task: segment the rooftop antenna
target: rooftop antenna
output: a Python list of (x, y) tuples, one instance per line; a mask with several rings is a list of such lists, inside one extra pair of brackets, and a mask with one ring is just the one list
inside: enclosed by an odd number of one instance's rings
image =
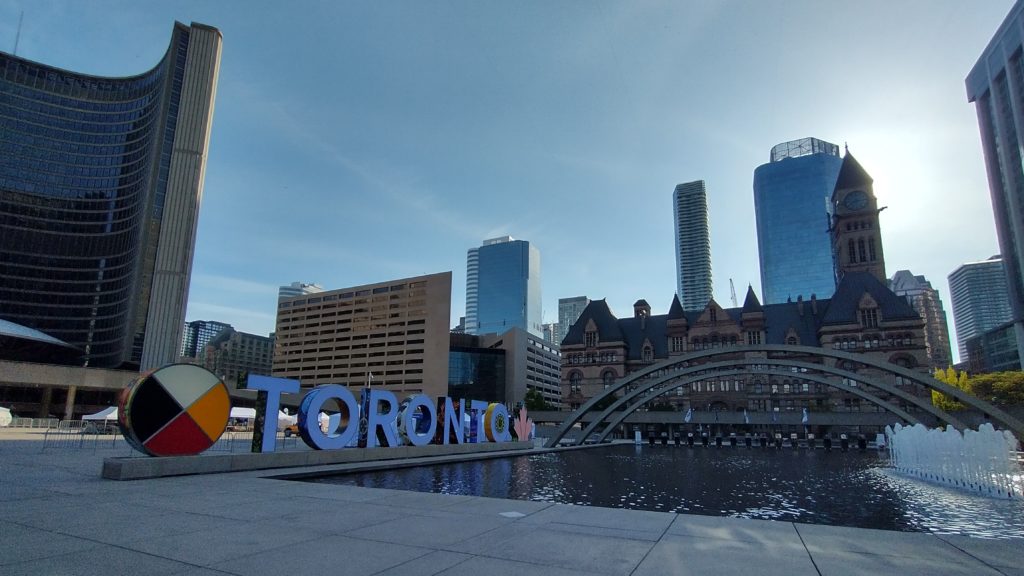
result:
[(13, 53), (14, 56), (17, 56), (17, 51), (20, 38), (20, 34), (22, 26), (24, 11), (21, 11), (19, 18), (19, 22), (18, 24), (14, 46)]

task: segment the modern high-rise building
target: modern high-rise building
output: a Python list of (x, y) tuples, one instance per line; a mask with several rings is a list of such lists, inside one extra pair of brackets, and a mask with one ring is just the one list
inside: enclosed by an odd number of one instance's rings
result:
[(543, 337), (541, 299), (540, 256), (538, 249), (528, 242), (505, 236), (484, 241), (482, 246), (469, 249), (467, 259), (466, 322), (466, 332), (470, 334), (500, 333), (516, 326), (539, 337)]
[(900, 270), (895, 273), (889, 282), (889, 287), (896, 295), (904, 297), (925, 322), (924, 329), (925, 346), (930, 365), (934, 369), (945, 369), (953, 364), (946, 315), (939, 293), (923, 275), (913, 275), (909, 270)]
[(176, 361), (179, 355), (220, 62), (221, 33), (206, 25), (175, 23), (166, 56), (151, 70), (125, 78), (104, 78), (71, 72), (0, 52), (0, 239), (0, 317), (38, 330), (80, 349), (86, 366), (101, 367), (137, 366), (144, 370)]
[(194, 358), (202, 361), (206, 345), (215, 337), (223, 331), (234, 328), (229, 324), (215, 321), (207, 321), (199, 320), (186, 323), (184, 329), (182, 341), (181, 357)]
[(278, 307), (272, 375), (277, 377), (298, 379), (304, 390), (322, 384), (340, 384), (355, 389), (368, 385), (378, 386), (400, 395), (425, 393), (431, 396), (443, 396), (447, 393), (448, 375), (449, 328), (451, 301), (451, 272), (434, 274), (328, 291), (279, 300)]
[(818, 298), (830, 298), (835, 288), (829, 229), (829, 203), (842, 162), (838, 146), (815, 138), (806, 138), (776, 145), (771, 150), (769, 163), (759, 166), (754, 172), (753, 184), (762, 294), (765, 305), (796, 301), (800, 295), (806, 300), (813, 294)]
[(571, 327), (578, 319), (584, 310), (590, 302), (589, 298), (585, 296), (576, 296), (578, 297), (560, 298), (558, 302), (558, 313), (559, 317), (558, 328), (554, 342), (559, 345)]
[(279, 287), (279, 299), (290, 298), (303, 295), (319, 293), (325, 290), (321, 285), (314, 283), (294, 282), (289, 285), (284, 285)]
[(711, 300), (713, 292), (708, 208), (705, 184), (702, 180), (677, 185), (673, 194), (673, 211), (675, 223), (675, 243), (677, 282), (677, 294), (685, 310), (701, 310)]
[[(1018, 356), (1024, 366), (1024, 160), (1022, 156), (1021, 143), (1024, 136), (1024, 110), (1021, 106), (1021, 96), (1024, 92), (1024, 75), (1021, 71), (1024, 64), (1024, 2), (1018, 1), (1014, 5), (975, 65), (966, 78), (967, 101), (975, 103), (995, 220), (997, 235), (1007, 277), (1007, 288), (1018, 349)], [(964, 340), (960, 338), (960, 325), (957, 321), (958, 342), (962, 348)]]
[(267, 375), (271, 373), (272, 365), (274, 335), (262, 336), (237, 331), (230, 327), (210, 340), (201, 357), (203, 366), (218, 376), (231, 388), (240, 388), (240, 380), (249, 374)]
[(956, 331), (959, 357), (961, 362), (969, 361), (968, 340), (1000, 325), (1010, 322), (1012, 314), (1003, 259), (997, 255), (987, 260), (963, 264), (951, 273), (948, 278), (954, 322)]

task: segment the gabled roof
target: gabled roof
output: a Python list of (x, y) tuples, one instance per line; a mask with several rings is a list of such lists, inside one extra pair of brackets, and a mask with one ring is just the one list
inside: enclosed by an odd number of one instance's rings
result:
[(905, 298), (898, 296), (876, 278), (873, 274), (866, 272), (846, 272), (831, 299), (822, 320), (822, 325), (857, 323), (859, 303), (865, 293), (869, 294), (878, 305), (882, 320), (919, 319), (919, 315), (910, 305)]
[(761, 304), (753, 291), (752, 286), (748, 284), (748, 289), (742, 309), (742, 314), (763, 312), (763, 308)]
[(850, 188), (871, 186), (873, 180), (847, 149), (834, 189), (838, 190)]
[(628, 359), (637, 360), (641, 358), (644, 340), (649, 339), (654, 351), (654, 356), (659, 359), (668, 357), (667, 342), (667, 315), (661, 315), (642, 320), (632, 317), (619, 320), (618, 323), (627, 346)]
[(790, 328), (796, 331), (802, 345), (809, 346), (818, 346), (818, 330), (822, 318), (822, 314), (829, 305), (829, 299), (817, 300), (818, 314), (814, 314), (811, 302), (803, 302), (803, 312), (801, 316), (799, 303), (792, 303), (770, 304), (764, 306), (765, 320), (765, 342), (769, 344), (783, 344)]
[(683, 308), (679, 300), (677, 295), (674, 295), (667, 318), (670, 320), (681, 319), (686, 319), (685, 313)]
[(580, 316), (563, 339), (560, 345), (584, 344), (584, 332), (589, 320), (593, 320), (598, 332), (599, 341), (606, 342), (622, 341), (623, 337), (616, 318), (608, 306), (605, 299), (591, 301), (583, 311)]

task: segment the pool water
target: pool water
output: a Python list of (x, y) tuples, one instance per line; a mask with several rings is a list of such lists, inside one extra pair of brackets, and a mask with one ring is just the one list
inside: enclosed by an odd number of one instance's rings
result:
[(959, 534), (993, 538), (1024, 538), (1024, 498), (995, 499), (930, 484), (896, 474), (889, 467), (885, 452), (766, 449), (620, 445), (506, 458), (304, 479), (315, 482), (619, 508), (788, 521), (892, 530)]

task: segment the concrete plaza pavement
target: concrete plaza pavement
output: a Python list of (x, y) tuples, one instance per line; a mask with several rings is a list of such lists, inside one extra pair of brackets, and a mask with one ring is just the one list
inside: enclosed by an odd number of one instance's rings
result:
[(43, 449), (41, 436), (0, 430), (0, 574), (10, 576), (23, 574), (280, 575), (332, 574), (347, 575), (472, 575), (487, 574), (546, 575), (777, 574), (785, 576), (867, 574), (931, 575), (944, 574), (1024, 576), (1024, 539), (990, 540), (958, 536), (883, 531), (783, 522), (726, 518), (364, 488), (273, 479), (294, 469), (124, 481), (102, 480), (99, 475), (103, 457), (130, 455), (123, 441), (78, 449)]

